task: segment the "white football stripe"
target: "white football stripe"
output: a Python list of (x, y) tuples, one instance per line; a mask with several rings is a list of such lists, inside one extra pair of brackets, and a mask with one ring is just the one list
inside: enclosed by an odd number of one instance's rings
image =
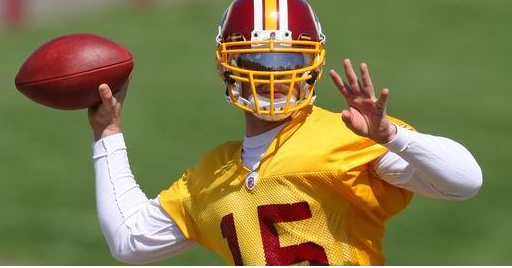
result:
[(254, 8), (254, 30), (263, 30), (263, 5), (262, 0), (253, 0)]
[(279, 0), (279, 26), (280, 24), (279, 30), (288, 30), (288, 0)]

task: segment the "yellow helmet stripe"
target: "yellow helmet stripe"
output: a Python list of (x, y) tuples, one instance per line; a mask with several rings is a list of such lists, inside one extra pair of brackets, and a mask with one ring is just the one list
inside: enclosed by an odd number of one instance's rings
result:
[(277, 1), (279, 0), (264, 0), (265, 18), (265, 30), (277, 30), (278, 28), (279, 13), (278, 8)]

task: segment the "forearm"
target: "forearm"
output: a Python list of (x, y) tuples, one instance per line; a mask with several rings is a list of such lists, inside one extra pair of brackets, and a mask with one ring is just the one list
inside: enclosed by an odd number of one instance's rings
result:
[(136, 182), (130, 169), (126, 148), (122, 134), (116, 134), (100, 140), (93, 145), (94, 155), (94, 165), (96, 177), (96, 198), (99, 222), (112, 254), (116, 258), (121, 261), (131, 263), (143, 263), (155, 261), (166, 257), (170, 257), (190, 248), (193, 244), (185, 240), (181, 232), (170, 218), (161, 209), (157, 200), (149, 200), (141, 190)]
[(482, 183), (482, 172), (477, 162), (467, 149), (455, 141), (446, 138), (419, 133), (399, 127), (397, 137), (391, 142), (384, 145), (391, 151), (376, 163), (376, 171), (383, 179), (394, 185), (431, 197), (457, 200), (470, 198), (477, 193)]

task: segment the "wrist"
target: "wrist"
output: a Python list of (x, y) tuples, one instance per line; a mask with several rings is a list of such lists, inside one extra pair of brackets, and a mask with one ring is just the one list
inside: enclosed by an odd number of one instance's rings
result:
[(122, 133), (122, 130), (120, 126), (109, 126), (104, 128), (96, 130), (96, 128), (93, 132), (94, 136), (94, 140), (97, 141), (103, 138), (113, 135), (117, 134)]
[(396, 138), (397, 134), (397, 128), (395, 124), (389, 123), (389, 125), (386, 132), (388, 132), (382, 136), (382, 138), (377, 141), (380, 144), (384, 144), (388, 143), (392, 141)]

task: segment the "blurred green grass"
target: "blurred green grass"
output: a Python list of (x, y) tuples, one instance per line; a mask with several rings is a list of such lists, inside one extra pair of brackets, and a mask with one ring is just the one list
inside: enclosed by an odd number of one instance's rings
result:
[[(37, 46), (56, 36), (72, 32), (89, 32), (107, 36), (129, 47), (137, 61), (124, 111), (123, 124), (133, 170), (142, 188), (149, 197), (154, 197), (211, 147), (225, 140), (241, 139), (244, 130), (242, 114), (223, 100), (223, 86), (216, 73), (214, 62), (214, 41), (220, 17), (229, 0), (174, 1), (142, 10), (123, 5), (65, 20), (53, 19), (19, 32), (0, 32), (0, 212), (0, 265), (119, 265), (110, 255), (96, 219), (91, 147), (92, 135), (87, 124), (85, 111), (56, 111), (33, 103), (16, 91), (13, 80), (19, 66)], [(369, 62), (375, 84), (392, 90), (388, 112), (410, 123), (420, 131), (451, 137), (469, 148), (483, 167), (485, 184), (476, 198), (463, 202), (449, 202), (416, 197), (407, 210), (389, 221), (385, 245), (387, 265), (512, 265), (509, 245), (512, 238), (512, 210), (509, 191), (512, 185), (509, 178), (512, 123), (510, 62), (512, 58), (511, 2), (506, 0), (354, 1), (332, 1), (310, 0), (320, 18), (328, 40), (327, 69), (339, 69), (342, 58), (350, 58), (356, 63), (363, 61)], [(223, 265), (224, 261), (211, 253), (199, 248), (175, 258), (156, 263), (160, 265)], [(317, 105), (338, 111), (346, 105), (325, 75), (318, 87)]]

